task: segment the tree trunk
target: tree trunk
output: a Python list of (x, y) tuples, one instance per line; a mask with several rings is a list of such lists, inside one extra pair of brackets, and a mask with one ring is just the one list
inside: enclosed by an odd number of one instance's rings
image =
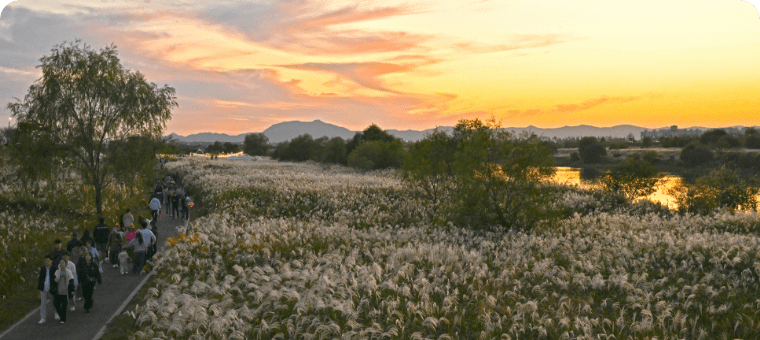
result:
[(95, 193), (95, 201), (96, 205), (97, 217), (99, 218), (103, 216), (102, 197), (101, 193), (102, 189), (101, 185), (99, 181), (95, 181), (94, 185)]

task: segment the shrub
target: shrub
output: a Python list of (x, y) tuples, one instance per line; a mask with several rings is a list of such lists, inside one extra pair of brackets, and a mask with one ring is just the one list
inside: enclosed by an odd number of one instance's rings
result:
[(713, 159), (713, 155), (711, 151), (705, 146), (696, 142), (692, 142), (682, 149), (680, 157), (685, 166), (692, 167), (709, 163)]
[(603, 158), (606, 154), (606, 150), (602, 144), (594, 137), (585, 137), (581, 139), (579, 146), (578, 151), (584, 163), (599, 163)]

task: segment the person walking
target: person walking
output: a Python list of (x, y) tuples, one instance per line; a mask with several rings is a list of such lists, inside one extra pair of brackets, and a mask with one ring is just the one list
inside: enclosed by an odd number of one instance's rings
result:
[(74, 283), (73, 275), (69, 269), (67, 269), (67, 260), (61, 260), (55, 274), (56, 289), (54, 291), (54, 306), (59, 317), (61, 324), (65, 324), (67, 312), (68, 297), (73, 293)]
[(94, 242), (93, 238), (90, 236), (90, 232), (89, 229), (85, 229), (82, 237), (80, 240), (82, 244), (84, 244), (89, 241), (90, 243), (91, 246)]
[(121, 220), (122, 224), (122, 228), (126, 229), (130, 227), (134, 222), (134, 218), (130, 211), (132, 211), (130, 209), (126, 209), (126, 211)]
[(145, 265), (146, 254), (147, 250), (147, 243), (144, 241), (142, 233), (137, 233), (135, 238), (130, 241), (124, 248), (130, 248), (134, 250), (133, 265), (132, 274), (140, 274), (143, 266)]
[(56, 267), (62, 258), (63, 254), (67, 251), (63, 249), (62, 244), (60, 239), (56, 239), (54, 242), (54, 248), (51, 252), (50, 254), (52, 260)]
[(77, 255), (78, 260), (75, 262), (76, 268), (79, 268), (77, 275), (77, 285), (75, 294), (76, 298), (76, 302), (82, 300), (84, 296), (83, 293), (83, 287), (81, 277), (82, 277), (81, 272), (82, 268), (84, 268), (86, 261), (85, 257), (89, 252), (85, 245), (81, 245), (83, 246), (78, 247), (74, 250)]
[(139, 232), (142, 234), (144, 242), (147, 244), (148, 250), (146, 254), (146, 260), (150, 260), (156, 251), (155, 247), (157, 239), (155, 235), (148, 227), (150, 226), (150, 222), (144, 221), (142, 225), (142, 230)]
[[(51, 288), (54, 281), (55, 267), (52, 266), (52, 259), (51, 255), (45, 255), (44, 265), (40, 269), (38, 283), (38, 289), (40, 293), (41, 302), (40, 309), (41, 320), (37, 323), (42, 324), (46, 322), (47, 311), (46, 308), (48, 298), (52, 298), (51, 292)], [(55, 313), (56, 319), (59, 319), (59, 315)]]
[[(168, 187), (165, 187), (163, 191), (162, 192), (161, 198), (160, 198), (163, 205), (165, 206), (169, 203), (167, 202), (168, 196)], [(167, 206), (166, 213), (168, 213), (169, 212), (168, 208)]]
[(107, 246), (110, 230), (109, 226), (105, 224), (105, 220), (102, 216), (99, 219), (99, 224), (94, 227), (93, 234), (95, 248), (97, 249), (99, 254), (102, 254), (102, 257), (97, 260), (104, 261), (108, 254), (107, 250)]
[(150, 200), (149, 204), (152, 214), (152, 220), (157, 220), (160, 212), (161, 204), (158, 198), (154, 197)]
[[(136, 236), (137, 231), (136, 233), (134, 226), (130, 225), (127, 232), (126, 232), (124, 237), (125, 241), (127, 244), (133, 240)], [(134, 249), (129, 248), (131, 249), (127, 249), (128, 254), (130, 257), (130, 259), (134, 259)]]
[(178, 189), (176, 190), (175, 190), (171, 197), (172, 211), (172, 215), (171, 213), (172, 218), (175, 218), (175, 216), (179, 216), (179, 212), (180, 206), (179, 208), (180, 200), (180, 194), (178, 193), (179, 189)]
[(66, 261), (67, 265), (66, 269), (72, 273), (73, 277), (73, 287), (68, 287), (71, 292), (68, 296), (68, 301), (71, 305), (70, 310), (74, 312), (76, 303), (75, 293), (79, 284), (77, 275), (76, 266), (70, 259), (70, 253), (68, 252), (63, 255), (63, 260)]
[(122, 249), (122, 239), (121, 234), (115, 227), (109, 237), (109, 243), (108, 241), (110, 263), (111, 263), (113, 267), (118, 267), (119, 261), (118, 256)]
[(168, 189), (168, 190), (165, 191), (166, 197), (164, 201), (166, 206), (166, 215), (171, 214), (172, 208), (172, 203), (171, 205), (172, 198), (175, 193), (175, 189), (173, 185), (170, 185)]
[(84, 305), (85, 313), (89, 313), (94, 304), (93, 298), (93, 294), (95, 283), (102, 284), (102, 278), (98, 264), (94, 259), (91, 253), (86, 253), (84, 259), (83, 267), (79, 269), (79, 280), (83, 285)]
[(67, 244), (66, 250), (70, 253), (72, 252), (73, 248), (74, 248), (82, 244), (82, 243), (78, 238), (78, 232), (74, 231), (73, 233), (72, 231), (72, 238)]

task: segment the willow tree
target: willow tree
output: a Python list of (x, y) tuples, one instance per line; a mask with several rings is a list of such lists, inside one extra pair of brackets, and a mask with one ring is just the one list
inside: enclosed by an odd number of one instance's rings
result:
[(177, 106), (174, 88), (165, 85), (161, 87), (147, 81), (139, 71), (131, 71), (121, 66), (116, 47), (111, 45), (97, 51), (78, 41), (55, 46), (49, 55), (40, 58), (42, 77), (31, 85), (23, 101), (18, 99), (7, 105), (19, 125), (16, 147), (23, 152), (15, 153), (21, 172), (36, 169), (39, 174), (40, 164), (45, 164), (44, 171), (49, 174), (62, 166), (79, 172), (86, 185), (93, 186), (97, 215), (102, 216), (102, 192), (127, 172), (145, 171), (145, 162), (155, 162), (155, 148), (146, 147), (146, 143), (158, 140), (162, 135), (166, 122), (171, 116), (171, 109)]

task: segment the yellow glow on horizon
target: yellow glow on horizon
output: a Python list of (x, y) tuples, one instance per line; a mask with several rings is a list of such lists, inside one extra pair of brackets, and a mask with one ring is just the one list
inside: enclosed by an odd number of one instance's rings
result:
[[(630, 124), (653, 128), (673, 125), (713, 127), (760, 124), (760, 15), (749, 2), (738, 0), (645, 0), (629, 3), (594, 0), (563, 2), (535, 0), (491, 1), (469, 3), (458, 1), (384, 1), (358, 5), (349, 1), (255, 2), (257, 6), (276, 8), (265, 15), (245, 19), (232, 11), (211, 19), (209, 11), (237, 2), (212, 3), (188, 1), (181, 6), (170, 1), (158, 0), (148, 3), (121, 3), (79, 0), (19, 0), (23, 7), (59, 14), (95, 13), (93, 21), (81, 24), (116, 41), (118, 46), (174, 67), (172, 72), (192, 74), (182, 81), (203, 82), (201, 74), (221, 74), (215, 81), (233, 80), (240, 92), (229, 98), (195, 97), (179, 110), (196, 119), (207, 109), (229, 121), (243, 122), (247, 114), (256, 125), (276, 121), (279, 113), (286, 120), (363, 105), (375, 107), (374, 114), (400, 125), (386, 128), (428, 128), (435, 125), (454, 125), (459, 117), (499, 118), (512, 127), (532, 125), (546, 128), (584, 124), (603, 126)], [(275, 26), (269, 33), (277, 38), (246, 36), (245, 25), (235, 26), (240, 20), (259, 20)], [(251, 70), (266, 72), (262, 79), (236, 78), (235, 72)], [(106, 17), (122, 10), (129, 17), (112, 28)], [(279, 96), (245, 96), (265, 88)], [(24, 72), (2, 65), (0, 73), (18, 75)], [(230, 16), (238, 22), (225, 22)]]

